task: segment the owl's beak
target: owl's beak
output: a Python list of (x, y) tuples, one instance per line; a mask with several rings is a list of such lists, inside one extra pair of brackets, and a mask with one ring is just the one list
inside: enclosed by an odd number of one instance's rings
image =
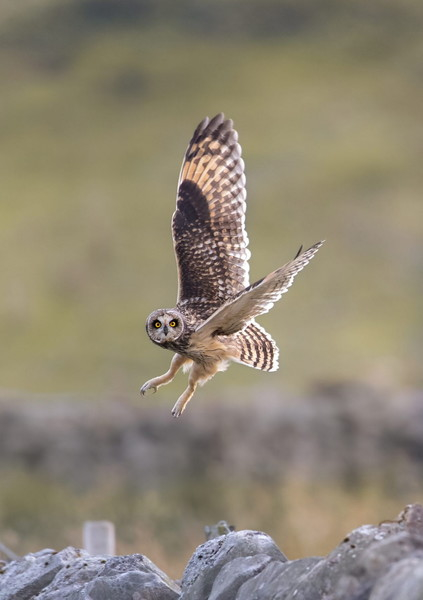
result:
[(168, 326), (166, 325), (164, 325), (163, 330), (164, 335), (167, 336), (168, 332)]

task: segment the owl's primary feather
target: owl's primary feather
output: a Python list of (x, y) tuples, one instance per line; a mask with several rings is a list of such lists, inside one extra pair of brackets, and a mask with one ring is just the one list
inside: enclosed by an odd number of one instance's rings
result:
[(172, 227), (179, 278), (178, 304), (183, 305), (188, 303), (192, 309), (204, 316), (225, 302), (228, 297), (248, 286), (249, 260), (248, 239), (245, 229), (246, 194), (244, 168), (238, 137), (231, 120), (225, 120), (222, 113), (210, 121), (207, 117), (198, 126), (187, 149), (179, 178), (176, 210), (173, 216)]
[(203, 384), (217, 372), (225, 369), (231, 360), (265, 371), (277, 371), (279, 351), (271, 336), (253, 319), (271, 309), (273, 305), (291, 285), (296, 274), (306, 266), (323, 242), (319, 242), (304, 252), (300, 250), (294, 259), (253, 284), (249, 285), (249, 261), (248, 239), (245, 229), (246, 194), (244, 168), (238, 137), (231, 120), (225, 120), (223, 113), (211, 119), (205, 118), (196, 129), (186, 151), (179, 178), (176, 210), (171, 221), (178, 272), (178, 294), (176, 308), (156, 310), (147, 318), (146, 330), (152, 342), (175, 352), (169, 370), (164, 374), (148, 381), (140, 388), (143, 394), (171, 381), (182, 365), (189, 370), (188, 386), (176, 403), (172, 411), (173, 416), (179, 416), (192, 396), (198, 384)]
[(305, 267), (324, 242), (319, 242), (282, 267), (271, 273), (264, 278), (247, 287), (239, 293), (234, 298), (230, 298), (223, 306), (218, 309), (203, 323), (198, 326), (194, 335), (207, 337), (211, 335), (230, 335), (242, 329), (256, 317), (269, 311), (273, 306), (288, 289), (292, 285), (295, 275)]

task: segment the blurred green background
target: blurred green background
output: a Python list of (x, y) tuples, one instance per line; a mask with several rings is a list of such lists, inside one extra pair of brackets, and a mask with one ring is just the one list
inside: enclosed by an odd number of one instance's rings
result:
[(219, 395), (238, 397), (253, 386), (275, 394), (302, 393), (316, 382), (358, 381), (391, 390), (421, 386), (423, 262), (422, 158), (423, 144), (423, 5), (418, 0), (203, 0), (10, 0), (0, 4), (1, 141), (0, 268), (3, 289), (0, 298), (1, 355), (0, 386), (5, 397), (14, 389), (21, 394), (60, 393), (128, 398), (138, 403), (163, 403), (170, 409), (185, 384), (182, 376), (153, 398), (138, 399), (138, 388), (147, 379), (166, 370), (171, 355), (153, 346), (144, 333), (145, 316), (157, 307), (175, 305), (176, 275), (170, 228), (180, 163), (193, 129), (204, 116), (224, 111), (238, 129), (246, 166), (248, 197), (247, 225), (252, 253), (251, 276), (254, 281), (289, 260), (299, 248), (326, 238), (326, 244), (278, 306), (260, 320), (281, 347), (280, 371), (271, 375), (234, 365), (197, 394), (189, 411)]

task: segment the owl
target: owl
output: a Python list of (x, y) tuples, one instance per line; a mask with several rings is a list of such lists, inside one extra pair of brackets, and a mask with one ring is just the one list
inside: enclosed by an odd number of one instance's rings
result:
[(244, 166), (237, 134), (230, 119), (220, 113), (212, 119), (205, 118), (196, 129), (186, 151), (179, 178), (176, 208), (172, 220), (172, 231), (178, 271), (178, 293), (176, 307), (159, 309), (150, 314), (146, 323), (146, 331), (153, 343), (174, 353), (169, 370), (165, 373), (146, 382), (140, 389), (142, 395), (172, 381), (175, 375), (181, 367), (189, 373), (187, 387), (172, 409), (172, 415), (177, 418), (182, 414), (198, 386), (203, 384), (233, 361), (258, 369), (271, 372), (278, 369), (278, 347), (269, 334), (254, 319), (271, 309), (273, 305), (291, 285), (296, 274), (305, 267), (324, 242), (319, 242), (303, 252), (301, 248), (293, 260), (254, 283), (249, 283), (249, 260), (248, 239), (245, 226), (246, 196)]

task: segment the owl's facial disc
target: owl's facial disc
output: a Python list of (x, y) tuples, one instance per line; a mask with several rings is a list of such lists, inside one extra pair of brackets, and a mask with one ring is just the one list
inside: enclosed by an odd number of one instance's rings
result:
[(157, 343), (161, 344), (170, 341), (174, 341), (178, 339), (182, 333), (184, 328), (182, 319), (180, 317), (175, 311), (158, 310), (150, 315), (147, 321), (147, 332), (151, 339)]

